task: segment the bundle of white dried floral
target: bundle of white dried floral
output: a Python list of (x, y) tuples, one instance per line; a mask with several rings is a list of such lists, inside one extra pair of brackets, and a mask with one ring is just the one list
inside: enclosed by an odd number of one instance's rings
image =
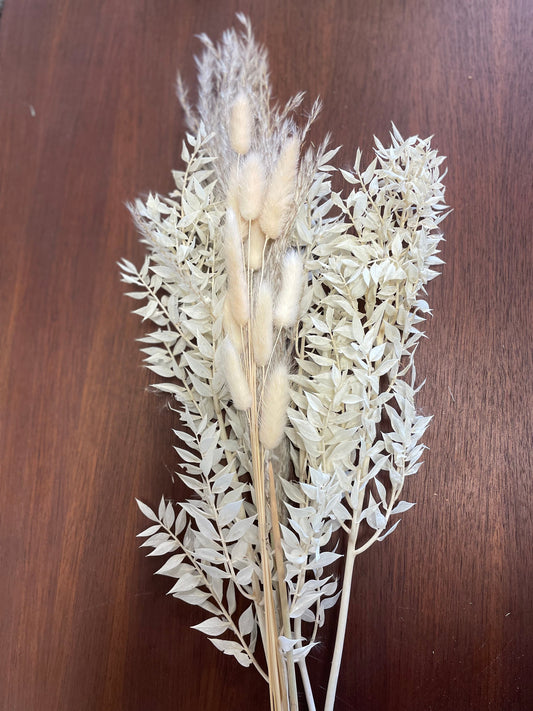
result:
[[(352, 171), (340, 171), (352, 190), (346, 197), (331, 188), (333, 150), (305, 148), (306, 134), (319, 109), (316, 103), (302, 129), (292, 118), (303, 97), (299, 94), (282, 109), (272, 104), (265, 51), (255, 43), (248, 19), (239, 16), (243, 31), (228, 30), (216, 46), (203, 36), (197, 109), (193, 110), (180, 83), (179, 90), (189, 129), (181, 155), (186, 169), (174, 172), (176, 188), (168, 197), (150, 196), (145, 203), (138, 200), (131, 209), (149, 253), (140, 271), (126, 259), (121, 264), (123, 281), (136, 287), (129, 295), (146, 303), (134, 312), (156, 326), (142, 339), (147, 367), (166, 380), (154, 387), (171, 395), (180, 420), (179, 477), (191, 491), (191, 498), (176, 506), (162, 499), (157, 513), (140, 501), (140, 509), (154, 524), (141, 533), (153, 556), (169, 556), (158, 572), (174, 579), (171, 595), (205, 610), (209, 617), (195, 626), (219, 649), (245, 666), (254, 665), (269, 686), (271, 709), (298, 709), (297, 666), (309, 709), (316, 709), (306, 663), (328, 610), (340, 600), (338, 628), (325, 709), (333, 709), (345, 633), (355, 557), (396, 528), (390, 520), (413, 505), (400, 500), (404, 479), (418, 470), (423, 446), (419, 441), (430, 419), (416, 414), (413, 357), (428, 304), (419, 297), (438, 264), (439, 224), (446, 210), (439, 166), (443, 160), (430, 146), (430, 140), (403, 139), (394, 126), (389, 149), (376, 140), (375, 160), (361, 173), (359, 150)], [(340, 589), (330, 567), (344, 556), (344, 575)]]

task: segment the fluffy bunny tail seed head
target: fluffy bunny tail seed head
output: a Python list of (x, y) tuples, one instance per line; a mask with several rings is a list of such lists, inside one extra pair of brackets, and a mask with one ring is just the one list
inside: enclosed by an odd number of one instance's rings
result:
[(259, 366), (263, 366), (267, 365), (269, 359), (273, 348), (273, 305), (272, 292), (269, 282), (263, 281), (259, 288), (253, 322), (252, 339), (253, 350), (255, 362)]
[(263, 163), (260, 157), (257, 153), (250, 153), (246, 158), (242, 167), (239, 182), (239, 205), (240, 213), (245, 220), (255, 220), (260, 214), (263, 204), (265, 185), (265, 175)]
[(244, 326), (249, 320), (249, 304), (246, 278), (243, 259), (241, 234), (238, 220), (233, 210), (228, 209), (226, 213), (226, 221), (224, 231), (224, 242), (227, 279), (227, 297), (229, 301), (230, 310), (234, 320), (238, 326)]
[(234, 403), (235, 408), (239, 410), (248, 410), (252, 405), (252, 394), (243, 369), (240, 356), (229, 337), (226, 337), (223, 342), (221, 348), (220, 360), (227, 385)]
[(252, 121), (251, 109), (249, 100), (245, 93), (241, 92), (237, 96), (231, 108), (229, 128), (229, 133), (231, 146), (238, 154), (243, 155), (249, 151), (251, 143)]
[(229, 337), (233, 345), (238, 352), (241, 353), (243, 349), (243, 341), (240, 328), (235, 321), (232, 314), (229, 300), (227, 296), (224, 298), (223, 315), (223, 324), (224, 334)]
[(261, 226), (267, 238), (276, 239), (282, 234), (291, 205), (294, 199), (300, 147), (300, 140), (296, 137), (292, 137), (287, 140), (282, 148), (280, 155), (274, 167), (265, 196), (264, 206), (259, 219)]
[(250, 225), (250, 231), (249, 244), (247, 249), (248, 261), (248, 265), (253, 271), (260, 269), (263, 263), (263, 255), (265, 244), (265, 237), (257, 221), (253, 221)]
[(243, 242), (248, 236), (248, 224), (243, 219), (240, 213), (239, 200), (239, 174), (237, 162), (235, 163), (230, 171), (226, 196), (227, 207), (234, 211)]
[(263, 400), (260, 430), (260, 441), (266, 449), (275, 449), (281, 442), (284, 434), (287, 418), (287, 411), (290, 399), (288, 369), (285, 363), (279, 363), (273, 370), (267, 381)]
[(284, 256), (282, 264), (282, 278), (281, 287), (276, 304), (274, 315), (274, 321), (276, 325), (281, 328), (289, 328), (295, 325), (298, 316), (302, 292), (304, 272), (302, 256), (295, 250), (291, 250)]

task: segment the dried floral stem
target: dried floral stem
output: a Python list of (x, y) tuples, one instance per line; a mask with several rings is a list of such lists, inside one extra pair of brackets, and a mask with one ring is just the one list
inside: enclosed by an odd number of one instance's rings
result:
[[(285, 568), (283, 560), (283, 553), (280, 534), (277, 500), (272, 463), (269, 460), (268, 467), (268, 472), (272, 529), (273, 546), (278, 580), (278, 592), (280, 603), (281, 618), (283, 623), (283, 633), (286, 638), (292, 639), (288, 606), (287, 592), (285, 584)], [(289, 702), (291, 711), (297, 711), (298, 707), (297, 688), (294, 662), (292, 651), (287, 652), (287, 670), (289, 689)]]
[[(297, 662), (307, 703), (308, 711), (316, 711), (316, 707), (313, 692), (305, 658), (303, 658)], [(301, 638), (302, 634), (302, 623), (301, 619), (296, 619), (294, 633), (296, 638)], [(301, 648), (301, 642), (297, 642), (296, 648)]]
[(278, 642), (278, 632), (273, 593), (268, 542), (268, 531), (266, 509), (266, 496), (264, 486), (265, 477), (264, 466), (264, 451), (259, 438), (258, 408), (256, 397), (257, 388), (256, 383), (256, 370), (252, 355), (251, 338), (249, 337), (248, 347), (249, 359), (249, 371), (248, 376), (251, 390), (253, 394), (253, 401), (249, 416), (252, 459), (252, 479), (255, 492), (255, 501), (258, 514), (258, 522), (262, 576), (265, 623), (265, 651), (267, 662), (271, 702), (271, 707), (276, 711), (289, 711), (286, 687), (283, 683), (283, 666), (280, 656)]
[(352, 525), (345, 555), (344, 571), (337, 629), (334, 649), (328, 684), (324, 711), (333, 711), (335, 702), (336, 690), (339, 676), (347, 624), (354, 564), (356, 556), (355, 550), (358, 532), (359, 528), (359, 524), (354, 516), (352, 521)]
[(357, 507), (353, 514), (350, 532), (347, 542), (341, 596), (334, 648), (327, 689), (327, 693), (324, 711), (333, 711), (345, 639), (355, 561), (356, 557), (368, 549), (382, 534), (388, 522), (392, 508), (397, 499), (403, 483), (391, 492), (385, 515), (385, 526), (378, 528), (374, 533), (365, 543), (358, 547), (357, 543), (359, 534), (364, 495), (364, 488), (360, 488), (360, 481), (368, 474), (369, 460), (367, 456), (361, 467), (357, 482), (360, 493)]

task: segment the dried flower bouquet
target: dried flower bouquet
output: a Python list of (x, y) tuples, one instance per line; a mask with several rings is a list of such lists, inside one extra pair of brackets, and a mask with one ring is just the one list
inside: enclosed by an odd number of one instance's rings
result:
[[(417, 471), (424, 446), (419, 442), (430, 419), (416, 414), (413, 358), (428, 305), (420, 296), (426, 283), (437, 275), (439, 226), (446, 210), (439, 157), (428, 140), (403, 139), (394, 126), (387, 149), (376, 139), (375, 159), (362, 171), (358, 150), (353, 170), (340, 170), (351, 192), (345, 197), (331, 188), (333, 149), (305, 147), (308, 130), (320, 107), (316, 102), (302, 127), (292, 117), (304, 98), (299, 94), (284, 107), (273, 106), (265, 51), (255, 43), (248, 19), (238, 16), (244, 29), (227, 31), (217, 46), (203, 35), (197, 107), (193, 110), (181, 82), (177, 84), (189, 131), (181, 153), (185, 169), (173, 173), (177, 188), (167, 197), (152, 196), (130, 207), (149, 253), (140, 270), (124, 259), (121, 278), (135, 289), (128, 295), (145, 303), (134, 312), (154, 326), (142, 340), (147, 366), (165, 381), (154, 386), (171, 396), (179, 420), (179, 477), (191, 491), (191, 497), (178, 505), (162, 499), (157, 512), (139, 501), (140, 509), (153, 524), (140, 534), (153, 556), (168, 556), (158, 573), (173, 578), (172, 596), (206, 610), (208, 617), (195, 626), (220, 650), (245, 666), (253, 665), (269, 685), (271, 709), (298, 709), (297, 666), (309, 709), (316, 708), (306, 662), (328, 610), (341, 600), (325, 710), (333, 710), (348, 613), (352, 575), (356, 557), (395, 529), (400, 515), (413, 505), (400, 499), (405, 479)], [(333, 565), (343, 556), (344, 573), (339, 586)]]

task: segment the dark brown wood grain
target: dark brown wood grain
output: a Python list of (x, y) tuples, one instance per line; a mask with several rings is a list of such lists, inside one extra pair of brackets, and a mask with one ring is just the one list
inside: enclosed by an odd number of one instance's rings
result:
[[(152, 576), (155, 564), (138, 550), (135, 535), (143, 524), (133, 496), (156, 503), (162, 492), (173, 497), (173, 419), (163, 399), (147, 391), (151, 375), (143, 369), (135, 340), (143, 331), (122, 291), (115, 262), (124, 255), (138, 262), (143, 254), (123, 203), (139, 194), (171, 189), (170, 169), (177, 165), (183, 122), (172, 88), (178, 66), (192, 85), (199, 32), (215, 38), (232, 23), (237, 9), (250, 13), (258, 38), (269, 46), (275, 92), (283, 101), (300, 89), (322, 97), (325, 105), (314, 136), (331, 131), (347, 166), (360, 145), (369, 158), (373, 133), (385, 140), (392, 120), (404, 134), (435, 135), (434, 144), (448, 157), (447, 198), (454, 211), (445, 222), (444, 274), (428, 288), (434, 315), (418, 353), (418, 375), (428, 380), (418, 400), (423, 413), (435, 415), (426, 439), (429, 448), (421, 474), (407, 484), (407, 499), (418, 501), (394, 535), (358, 559), (337, 706), (338, 711), (524, 711), (533, 707), (532, 463), (532, 269), (531, 224), (532, 98), (531, 83), (533, 7), (527, 0), (430, 0), (216, 2), (212, 0), (7, 0), (0, 24), (0, 343), (0, 521), (0, 710), (5, 711), (212, 711), (268, 709), (267, 688), (254, 671), (241, 669), (190, 628), (202, 614), (164, 595), (169, 586)], [(334, 632), (332, 615), (310, 664), (318, 697), (323, 699)]]

